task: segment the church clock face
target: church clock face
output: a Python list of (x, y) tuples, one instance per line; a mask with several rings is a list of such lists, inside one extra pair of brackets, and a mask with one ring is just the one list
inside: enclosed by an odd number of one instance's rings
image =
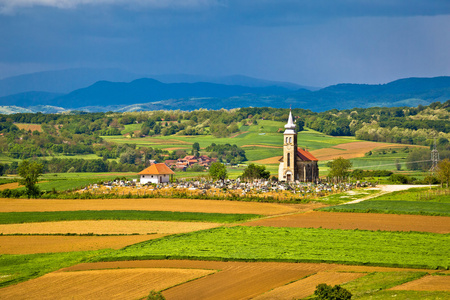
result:
[(288, 145), (286, 146), (287, 150), (291, 150), (291, 145)]

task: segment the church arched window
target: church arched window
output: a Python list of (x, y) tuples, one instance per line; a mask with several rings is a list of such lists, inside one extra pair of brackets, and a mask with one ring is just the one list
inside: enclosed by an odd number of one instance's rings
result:
[(289, 143), (292, 143), (292, 137), (289, 137)]
[(288, 153), (287, 156), (287, 166), (290, 167), (290, 153)]

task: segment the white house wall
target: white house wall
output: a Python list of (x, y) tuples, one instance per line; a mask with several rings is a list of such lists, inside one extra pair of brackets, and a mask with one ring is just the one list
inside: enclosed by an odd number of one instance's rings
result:
[(141, 175), (140, 179), (140, 183), (142, 184), (151, 183), (156, 183), (154, 184), (169, 182), (170, 180), (170, 175)]

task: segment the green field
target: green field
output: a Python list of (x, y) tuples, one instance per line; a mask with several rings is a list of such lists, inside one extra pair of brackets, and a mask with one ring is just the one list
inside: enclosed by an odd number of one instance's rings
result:
[(430, 269), (441, 268), (448, 269), (450, 265), (450, 251), (448, 247), (450, 240), (450, 235), (428, 233), (346, 230), (258, 227), (224, 227), (184, 234), (175, 235), (130, 246), (109, 255), (102, 257), (101, 260), (160, 259), (189, 259), (212, 260), (262, 261), (307, 262), (316, 262), (401, 267), (426, 268)]
[(397, 201), (396, 200), (390, 201), (367, 200), (365, 201), (353, 204), (347, 204), (320, 209), (324, 211), (341, 212), (377, 213), (394, 214), (412, 214), (423, 215), (446, 216), (450, 216), (450, 203), (425, 202)]
[(317, 200), (325, 204), (340, 204), (351, 201), (355, 200), (374, 195), (381, 192), (379, 189), (356, 189), (354, 190), (348, 191), (341, 193), (333, 194), (328, 196), (322, 197)]
[(86, 251), (78, 252), (56, 253), (35, 254), (23, 255), (0, 255), (0, 287), (3, 287), (21, 282), (38, 277), (61, 268), (68, 267), (79, 263), (86, 262), (95, 257), (101, 254), (106, 254), (112, 250), (99, 250), (97, 251)]
[[(266, 120), (259, 120), (258, 125), (246, 126), (240, 126), (240, 132), (233, 135), (235, 137), (218, 138), (211, 135), (185, 136), (180, 136), (176, 135), (138, 138), (130, 138), (123, 136), (103, 136), (104, 139), (111, 142), (122, 144), (126, 143), (131, 144), (135, 144), (140, 147), (151, 147), (161, 149), (181, 148), (187, 150), (191, 149), (193, 143), (198, 142), (201, 148), (205, 148), (213, 143), (220, 144), (235, 144), (238, 146), (257, 145), (262, 146), (275, 146), (280, 148), (245, 147), (246, 155), (249, 161), (254, 161), (275, 156), (282, 156), (282, 144), (283, 134), (276, 131), (284, 128), (285, 123), (276, 121)], [(298, 134), (298, 146), (312, 150), (330, 147), (339, 144), (352, 142), (356, 141), (354, 137), (336, 137), (328, 136), (313, 130), (307, 129)], [(129, 125), (134, 127), (126, 127), (127, 133), (137, 126)]]
[(399, 191), (383, 195), (354, 204), (347, 204), (329, 207), (320, 209), (324, 211), (343, 212), (381, 213), (392, 214), (414, 214), (425, 215), (446, 216), (450, 216), (450, 194), (448, 189), (431, 189), (428, 187), (424, 188), (414, 188), (403, 191)]
[(210, 213), (181, 212), (159, 211), (135, 211), (131, 210), (125, 211), (59, 211), (37, 212), (12, 212), (0, 213), (0, 224), (30, 223), (35, 222), (69, 221), (80, 220), (147, 220), (193, 222), (231, 223), (236, 222), (241, 222), (260, 217), (259, 215), (249, 214), (232, 214)]

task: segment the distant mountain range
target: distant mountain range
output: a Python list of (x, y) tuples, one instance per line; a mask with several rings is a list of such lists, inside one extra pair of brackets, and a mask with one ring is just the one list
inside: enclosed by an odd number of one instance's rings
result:
[[(87, 69), (37, 73), (13, 77), (0, 80), (0, 113), (6, 113), (39, 111), (48, 113), (74, 109), (94, 112), (99, 111), (129, 111), (171, 109), (192, 110), (201, 108), (210, 109), (249, 107), (289, 107), (289, 106), (321, 111), (332, 109), (348, 109), (356, 107), (366, 107), (381, 106), (385, 107), (426, 105), (436, 101), (444, 102), (450, 99), (450, 77), (420, 78), (407, 78), (380, 85), (356, 84), (339, 84), (320, 89), (304, 87), (290, 83), (263, 80), (244, 76), (210, 77), (187, 75), (159, 75), (152, 78), (133, 78), (139, 75), (116, 70), (102, 70), (92, 71), (89, 76), (84, 74), (91, 72)], [(95, 78), (115, 78), (119, 81), (104, 80), (88, 83)], [(88, 84), (80, 88), (70, 89), (84, 84)], [(18, 92), (9, 94), (12, 90)]]

